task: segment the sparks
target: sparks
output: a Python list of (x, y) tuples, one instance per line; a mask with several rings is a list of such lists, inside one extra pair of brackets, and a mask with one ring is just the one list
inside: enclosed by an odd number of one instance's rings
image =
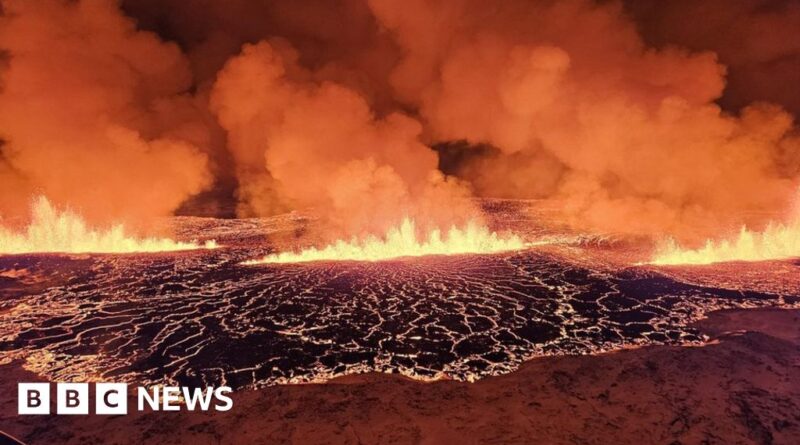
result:
[(211, 240), (201, 244), (194, 242), (180, 242), (164, 238), (137, 238), (127, 235), (123, 225), (119, 224), (105, 230), (96, 230), (89, 227), (81, 216), (69, 210), (59, 211), (44, 196), (34, 199), (31, 210), (31, 222), (21, 234), (0, 226), (0, 254), (50, 253), (144, 253), (217, 248), (216, 242)]
[(462, 229), (453, 226), (443, 237), (441, 230), (433, 230), (423, 239), (417, 238), (414, 221), (407, 218), (399, 225), (388, 230), (382, 239), (372, 235), (362, 240), (353, 239), (349, 241), (340, 240), (321, 249), (312, 247), (298, 252), (284, 252), (270, 255), (258, 260), (247, 261), (243, 264), (288, 263), (319, 261), (378, 261), (404, 257), (414, 257), (432, 255), (485, 254), (524, 249), (526, 244), (516, 234), (503, 237), (474, 222), (469, 223)]

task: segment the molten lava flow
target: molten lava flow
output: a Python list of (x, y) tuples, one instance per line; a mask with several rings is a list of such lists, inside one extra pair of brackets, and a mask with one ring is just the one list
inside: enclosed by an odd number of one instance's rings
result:
[(68, 210), (60, 212), (43, 196), (34, 200), (32, 207), (32, 221), (22, 234), (0, 227), (0, 254), (43, 253), (47, 252), (64, 253), (121, 253), (174, 251), (216, 247), (215, 241), (211, 240), (202, 245), (194, 242), (179, 242), (162, 238), (134, 238), (127, 235), (122, 225), (117, 225), (103, 231), (91, 229), (80, 216)]
[(763, 232), (754, 232), (743, 227), (738, 236), (734, 239), (716, 242), (708, 240), (704, 247), (694, 250), (681, 248), (675, 241), (670, 239), (658, 249), (651, 264), (662, 265), (698, 265), (732, 261), (758, 261), (796, 257), (800, 257), (800, 217), (788, 225), (778, 224), (770, 224)]
[(440, 230), (432, 230), (425, 239), (417, 239), (414, 220), (406, 218), (400, 225), (389, 230), (382, 240), (372, 235), (362, 240), (354, 239), (348, 242), (340, 240), (321, 249), (313, 248), (305, 249), (299, 252), (286, 252), (269, 255), (259, 260), (248, 261), (244, 264), (283, 263), (318, 261), (341, 261), (345, 260), (360, 261), (378, 261), (402, 257), (434, 255), (475, 254), (484, 254), (523, 249), (526, 245), (518, 236), (512, 235), (502, 238), (494, 232), (490, 232), (486, 227), (471, 222), (463, 229), (452, 227), (443, 238)]

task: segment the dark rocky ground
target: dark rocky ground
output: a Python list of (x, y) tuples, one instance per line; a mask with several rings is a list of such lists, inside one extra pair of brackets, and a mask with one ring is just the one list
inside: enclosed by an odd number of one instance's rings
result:
[(0, 351), (9, 359), (23, 359), (26, 368), (56, 381), (102, 380), (147, 383), (173, 382), (188, 386), (228, 385), (238, 389), (287, 382), (318, 382), (336, 376), (374, 371), (398, 373), (423, 379), (444, 378), (467, 381), (511, 372), (528, 358), (556, 354), (587, 354), (645, 344), (687, 344), (703, 342), (703, 336), (687, 324), (706, 312), (722, 308), (795, 306), (800, 298), (783, 293), (732, 290), (683, 282), (660, 273), (639, 268), (610, 270), (573, 263), (567, 257), (533, 251), (487, 256), (438, 257), (373, 263), (332, 263), (268, 266), (241, 266), (242, 253), (225, 248), (219, 251), (137, 256), (89, 256), (77, 258), (32, 255), (0, 258), (0, 270), (16, 271), (15, 278), (0, 278), (0, 291), (5, 293), (0, 310)]
[(236, 392), (234, 408), (226, 413), (136, 413), (116, 417), (82, 416), (16, 416), (16, 382), (37, 379), (14, 363), (0, 367), (0, 428), (32, 444), (158, 443), (231, 444), (321, 443), (326, 444), (485, 444), (545, 443), (565, 444), (800, 444), (800, 310), (757, 309), (716, 312), (695, 326), (712, 339), (704, 346), (651, 346), (596, 355), (545, 357), (526, 362), (517, 372), (469, 383), (451, 381), (421, 382), (394, 375), (372, 374), (344, 377), (325, 384), (286, 385)]

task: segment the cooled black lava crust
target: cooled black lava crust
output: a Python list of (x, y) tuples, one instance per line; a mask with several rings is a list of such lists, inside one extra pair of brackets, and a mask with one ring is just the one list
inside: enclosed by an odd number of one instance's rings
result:
[(690, 285), (647, 270), (631, 268), (612, 273), (576, 265), (564, 258), (532, 251), (486, 256), (431, 257), (372, 263), (317, 263), (282, 265), (242, 266), (240, 261), (254, 256), (244, 248), (151, 255), (104, 256), (94, 255), (76, 257), (43, 255), (0, 257), (0, 305), (0, 356), (27, 361), (25, 366), (55, 380), (91, 379), (178, 383), (182, 385), (226, 384), (236, 387), (323, 379), (345, 373), (371, 371), (399, 372), (416, 377), (445, 376), (463, 381), (511, 371), (527, 358), (543, 354), (589, 353), (637, 344), (698, 342), (704, 340), (686, 324), (709, 310), (733, 307), (785, 305), (787, 296), (766, 293), (734, 291)]

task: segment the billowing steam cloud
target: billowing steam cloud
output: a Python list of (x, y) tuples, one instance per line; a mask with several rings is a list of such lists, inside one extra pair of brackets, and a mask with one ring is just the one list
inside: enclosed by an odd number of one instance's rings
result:
[(660, 46), (675, 44), (695, 50), (711, 50), (718, 54), (721, 62), (729, 67), (726, 89), (720, 102), (730, 108), (741, 108), (755, 101), (767, 101), (779, 103), (796, 116), (800, 113), (800, 89), (796, 88), (800, 80), (800, 2), (788, 0), (706, 0), (702, 1), (688, 0), (626, 0), (625, 6), (635, 18), (644, 39), (650, 44)]
[[(798, 111), (792, 95), (773, 94), (768, 79), (790, 79), (800, 50), (774, 34), (753, 31), (727, 13), (727, 2), (710, 2), (710, 23), (735, 24), (760, 38), (739, 58), (735, 33), (717, 32), (719, 40), (705, 40), (680, 13), (698, 13), (694, 2), (644, 2), (598, 1), (360, 0), (276, 2), (180, 0), (112, 2), (99, 0), (72, 2), (50, 0), (41, 2), (5, 1), (0, 43), (6, 54), (0, 98), (0, 132), (5, 142), (0, 151), (0, 181), (23, 192), (0, 197), (0, 211), (11, 212), (18, 198), (39, 189), (56, 201), (88, 208), (98, 217), (166, 214), (222, 176), (235, 178), (239, 214), (262, 215), (313, 206), (339, 228), (352, 234), (380, 231), (410, 215), (421, 225), (442, 226), (474, 217), (467, 195), (548, 198), (561, 203), (566, 220), (580, 227), (638, 233), (666, 233), (686, 237), (729, 224), (759, 225), (768, 213), (786, 209), (797, 188), (800, 171), (800, 143), (791, 112)], [(759, 18), (760, 29), (797, 29), (800, 13), (780, 0), (748, 0), (735, 6), (746, 18)], [(735, 80), (733, 92), (725, 89), (728, 76)], [(434, 149), (449, 156), (443, 163)]]
[(256, 45), (246, 45), (241, 55), (230, 60), (219, 74), (212, 94), (211, 105), (229, 135), (229, 146), (237, 163), (240, 191), (246, 211), (258, 214), (275, 212), (281, 207), (311, 207), (322, 211), (334, 222), (350, 233), (361, 230), (382, 232), (407, 216), (438, 226), (455, 222), (471, 215), (458, 198), (466, 196), (466, 189), (453, 178), (447, 178), (438, 171), (436, 153), (418, 141), (422, 128), (419, 122), (402, 114), (393, 113), (381, 118), (375, 116), (364, 99), (357, 93), (336, 83), (314, 81), (311, 73), (305, 71), (294, 62), (295, 55), (287, 50), (282, 54), (269, 43), (263, 42)]
[(436, 140), (463, 140), (495, 146), (500, 154), (475, 159), (463, 170), (485, 195), (561, 197), (575, 222), (602, 229), (675, 232), (746, 211), (760, 211), (784, 207), (796, 186), (798, 139), (792, 136), (792, 117), (774, 105), (755, 105), (744, 109), (740, 117), (728, 116), (713, 101), (723, 93), (725, 69), (712, 53), (691, 53), (672, 47), (657, 51), (646, 47), (617, 3), (598, 5), (582, 0), (530, 2), (505, 2), (489, 9), (476, 0), (404, 3), (376, 0), (370, 2), (382, 23), (395, 34), (406, 55), (393, 73), (392, 83), (401, 99), (418, 107)]
[(176, 45), (162, 42), (156, 35), (136, 30), (134, 22), (123, 16), (113, 2), (96, 0), (76, 2), (44, 1), (4, 1), (0, 33), (0, 46), (5, 53), (6, 65), (2, 72), (0, 98), (0, 133), (4, 142), (0, 160), (1, 214), (27, 213), (27, 204), (32, 194), (44, 194), (60, 205), (69, 204), (93, 220), (106, 221), (114, 219), (136, 220), (150, 216), (168, 214), (189, 196), (200, 191), (210, 183), (207, 158), (196, 146), (204, 140), (205, 129), (196, 127), (193, 97), (179, 94), (191, 86), (191, 75), (187, 61)]

